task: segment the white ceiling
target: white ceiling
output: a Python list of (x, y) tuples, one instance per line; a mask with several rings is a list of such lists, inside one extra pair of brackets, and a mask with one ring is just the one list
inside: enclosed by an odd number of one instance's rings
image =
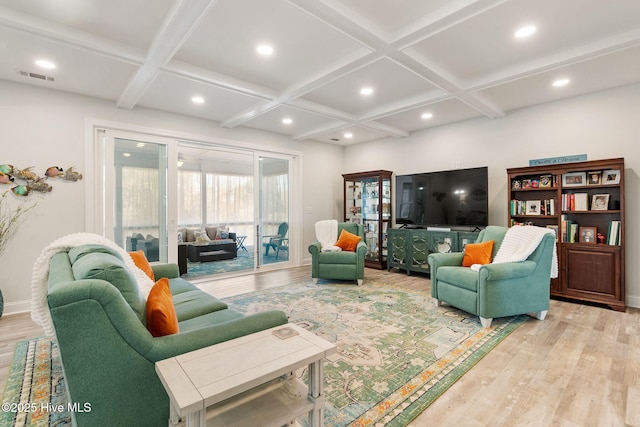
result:
[[(499, 118), (508, 115), (511, 110), (640, 81), (640, 0), (105, 0), (0, 0), (0, 79), (24, 83), (106, 99), (123, 109), (146, 107), (212, 120), (228, 128), (243, 126), (281, 133), (299, 141), (310, 140), (347, 145), (390, 136), (403, 137), (417, 130), (476, 117)], [(514, 31), (525, 24), (536, 24), (537, 32), (527, 40), (514, 39)], [(254, 50), (259, 43), (269, 43), (276, 50), (270, 58), (261, 57)], [(42, 57), (56, 63), (56, 69), (42, 70), (33, 63)], [(554, 88), (550, 83), (561, 76), (572, 80), (566, 87)], [(375, 90), (372, 96), (362, 97), (358, 90), (366, 84)], [(205, 103), (197, 106), (189, 100), (196, 94), (205, 98)], [(20, 71), (52, 77), (53, 81), (27, 76)], [(434, 114), (428, 121), (420, 118), (425, 111)], [(284, 116), (293, 119), (292, 125), (282, 124)]]

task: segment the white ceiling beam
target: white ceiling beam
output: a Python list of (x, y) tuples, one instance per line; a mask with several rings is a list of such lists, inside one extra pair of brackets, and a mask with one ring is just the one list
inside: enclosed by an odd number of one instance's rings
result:
[(112, 59), (138, 66), (144, 62), (144, 52), (130, 46), (61, 25), (0, 6), (0, 26), (26, 33), (36, 37), (71, 46)]
[(206, 12), (217, 0), (181, 0), (175, 4), (153, 39), (143, 65), (130, 80), (116, 103), (119, 108), (132, 109), (139, 100), (158, 74), (160, 67), (166, 65), (190, 35), (194, 28)]
[(468, 84), (467, 90), (471, 92), (482, 90), (528, 77), (548, 71), (597, 58), (598, 57), (640, 45), (640, 28), (622, 33), (571, 49), (559, 52), (534, 60), (503, 69), (496, 73), (483, 76)]

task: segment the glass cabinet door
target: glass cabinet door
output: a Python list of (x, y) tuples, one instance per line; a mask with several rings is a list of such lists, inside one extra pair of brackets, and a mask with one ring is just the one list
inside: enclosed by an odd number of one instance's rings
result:
[(391, 218), (391, 178), (392, 172), (386, 171), (374, 171), (368, 172), (344, 175), (344, 193), (345, 211), (344, 215), (345, 221), (362, 224), (364, 228), (365, 238), (368, 248), (365, 260), (366, 266), (381, 269), (386, 268), (387, 248), (387, 231)]

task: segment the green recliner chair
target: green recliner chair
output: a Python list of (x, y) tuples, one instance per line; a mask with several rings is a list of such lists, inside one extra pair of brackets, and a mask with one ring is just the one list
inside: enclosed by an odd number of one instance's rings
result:
[[(461, 267), (464, 253), (433, 253), (428, 256), (431, 274), (431, 292), (437, 306), (441, 301), (472, 314), (479, 316), (483, 327), (490, 327), (493, 318), (533, 313), (537, 319), (543, 320), (549, 308), (550, 296), (550, 283), (553, 254), (553, 248), (555, 241), (553, 234), (545, 234), (538, 246), (526, 261), (482, 265), (477, 272), (468, 267)], [(487, 226), (478, 236), (476, 243), (494, 240), (492, 259), (494, 258), (503, 241), (508, 228), (496, 226)]]
[(321, 252), (321, 243), (317, 241), (311, 244), (308, 249), (312, 257), (312, 277), (315, 284), (319, 278), (346, 280), (356, 280), (358, 285), (363, 284), (364, 272), (365, 256), (367, 252), (367, 247), (364, 236), (364, 225), (346, 222), (340, 222), (338, 225), (338, 237), (343, 229), (363, 238), (358, 244), (355, 252), (346, 251), (336, 252)]

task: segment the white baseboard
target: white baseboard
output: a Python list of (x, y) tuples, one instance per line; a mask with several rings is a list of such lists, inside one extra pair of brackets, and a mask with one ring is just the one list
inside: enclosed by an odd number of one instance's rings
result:
[(627, 295), (626, 298), (627, 307), (640, 308), (640, 297), (636, 296), (631, 296)]
[(18, 313), (30, 312), (31, 308), (31, 303), (30, 299), (25, 301), (11, 302), (5, 302), (3, 312), (3, 318), (5, 315), (20, 314)]

